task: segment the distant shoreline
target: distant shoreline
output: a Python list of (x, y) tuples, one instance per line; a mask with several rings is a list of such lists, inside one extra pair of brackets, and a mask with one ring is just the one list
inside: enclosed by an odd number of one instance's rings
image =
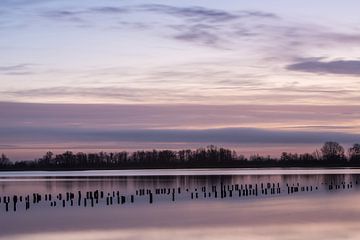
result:
[(69, 171), (0, 171), (0, 182), (5, 181), (25, 181), (33, 179), (40, 179), (45, 178), (45, 181), (57, 180), (59, 178), (80, 178), (78, 179), (113, 177), (173, 177), (196, 176), (254, 176), (271, 175), (275, 176), (298, 175), (317, 175), (360, 174), (360, 168), (265, 168), (200, 168), (196, 169), (142, 169), (104, 170), (81, 170), (77, 171), (73, 170)]
[(360, 169), (360, 164), (353, 164), (343, 165), (335, 164), (330, 166), (328, 165), (322, 165), (312, 166), (308, 165), (288, 166), (279, 166), (281, 165), (273, 166), (259, 166), (251, 165), (238, 167), (236, 166), (205, 166), (183, 167), (139, 167), (117, 168), (74, 168), (70, 169), (66, 168), (52, 168), (46, 169), (32, 168), (20, 169), (16, 168), (12, 169), (0, 169), (0, 173), (3, 172), (59, 172), (57, 171), (66, 172), (71, 172), (102, 171), (112, 171), (147, 170), (185, 170), (216, 170), (214, 169), (223, 170), (284, 170), (317, 170), (326, 169), (330, 170), (335, 169)]
[(222, 148), (211, 145), (206, 148), (200, 148), (195, 150), (185, 149), (176, 151), (170, 150), (155, 150), (148, 151), (140, 150), (133, 152), (109, 152), (87, 153), (81, 152), (75, 153), (68, 151), (61, 154), (55, 154), (51, 152), (47, 152), (40, 158), (30, 161), (25, 161), (11, 162), (5, 154), (1, 154), (0, 161), (0, 171), (65, 171), (98, 170), (127, 170), (150, 169), (186, 169), (219, 168), (225, 169), (232, 168), (256, 168), (260, 169), (275, 168), (353, 168), (360, 167), (360, 144), (356, 144), (351, 148), (348, 149), (348, 155), (345, 154), (345, 150), (338, 142), (325, 142), (320, 152), (316, 150), (315, 152), (302, 154), (283, 152), (280, 158), (275, 158), (268, 156), (253, 155), (247, 158), (230, 149)]

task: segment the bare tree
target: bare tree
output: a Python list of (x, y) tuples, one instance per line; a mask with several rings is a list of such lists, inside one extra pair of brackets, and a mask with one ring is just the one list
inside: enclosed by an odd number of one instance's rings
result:
[(11, 162), (7, 156), (3, 153), (2, 152), (0, 159), (0, 166), (7, 166), (11, 165)]
[(326, 142), (321, 149), (323, 160), (330, 161), (334, 161), (345, 160), (345, 153), (344, 149), (339, 143), (329, 141), (331, 142)]
[(349, 149), (349, 160), (352, 161), (360, 161), (360, 144), (357, 143), (353, 145), (354, 146)]

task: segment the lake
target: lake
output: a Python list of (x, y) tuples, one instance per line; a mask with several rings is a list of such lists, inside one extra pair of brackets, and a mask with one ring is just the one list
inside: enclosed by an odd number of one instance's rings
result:
[(300, 169), (296, 170), (278, 169), (265, 170), (261, 169), (201, 169), (197, 170), (139, 170), (105, 171), (53, 172), (0, 172), (0, 239), (13, 240), (33, 239), (37, 240), (80, 239), (84, 240), (147, 239), (254, 239), (259, 240), (282, 239), (360, 239), (360, 169)]

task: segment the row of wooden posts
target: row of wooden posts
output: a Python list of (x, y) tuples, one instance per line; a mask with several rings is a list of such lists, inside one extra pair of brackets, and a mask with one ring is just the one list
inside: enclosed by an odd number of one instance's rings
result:
[[(31, 206), (40, 205), (54, 207), (60, 206), (64, 208), (68, 206), (74, 206), (93, 207), (100, 204), (108, 206), (116, 204), (121, 205), (128, 203), (133, 204), (136, 199), (147, 198), (148, 204), (153, 204), (154, 200), (154, 196), (167, 196), (171, 195), (171, 201), (175, 202), (177, 196), (183, 196), (182, 199), (186, 199), (186, 196), (192, 199), (212, 199), (210, 198), (219, 199), (238, 197), (254, 197), (261, 196), (286, 194), (290, 195), (300, 192), (311, 192), (319, 190), (319, 186), (306, 185), (301, 187), (300, 183), (290, 184), (286, 184), (282, 187), (279, 182), (276, 183), (242, 184), (225, 184), (221, 183), (220, 186), (215, 185), (202, 187), (193, 189), (177, 187), (175, 188), (158, 188), (154, 189), (146, 188), (137, 189), (134, 194), (127, 195), (123, 195), (118, 191), (105, 192), (100, 190), (82, 192), (82, 191), (53, 194), (49, 193), (42, 194), (38, 193), (34, 193), (24, 196), (20, 195), (4, 196), (0, 197), (0, 201), (5, 207), (5, 211), (9, 211), (11, 205), (16, 213), (19, 203), (25, 203), (25, 210), (29, 210)], [(359, 183), (357, 182), (324, 183), (320, 184), (328, 187), (324, 188), (329, 191), (341, 189), (350, 189)]]

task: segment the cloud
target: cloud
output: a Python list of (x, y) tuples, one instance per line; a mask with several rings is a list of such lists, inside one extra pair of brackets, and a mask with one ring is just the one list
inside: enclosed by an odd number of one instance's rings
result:
[(87, 11), (81, 10), (77, 11), (73, 10), (67, 10), (63, 9), (65, 10), (49, 10), (42, 13), (41, 15), (49, 19), (57, 21), (67, 21), (69, 22), (78, 24), (79, 23), (88, 23), (88, 21), (84, 18), (84, 14), (88, 12)]
[(176, 29), (179, 33), (174, 35), (173, 37), (174, 39), (193, 43), (198, 43), (202, 45), (216, 47), (220, 48), (224, 40), (219, 37), (215, 29), (214, 33), (214, 28), (208, 25), (204, 24), (197, 24), (191, 26), (185, 25), (181, 25), (173, 26), (173, 29)]
[(98, 7), (89, 9), (89, 11), (95, 12), (95, 13), (112, 14), (116, 14), (129, 12), (129, 8), (121, 7), (108, 6), (104, 6), (102, 7)]
[[(90, 24), (93, 19), (94, 15), (117, 15), (129, 12), (129, 9), (124, 7), (102, 6), (104, 7), (84, 8), (79, 8), (79, 10), (70, 10), (63, 8), (65, 9), (48, 10), (44, 12), (41, 13), (41, 15), (47, 18), (58, 21), (59, 20), (63, 21), (67, 21), (75, 23), (85, 23)], [(81, 27), (84, 25), (78, 25), (77, 26)]]
[(178, 7), (166, 5), (152, 4), (137, 6), (136, 9), (158, 14), (164, 14), (172, 16), (184, 21), (184, 23), (175, 25), (169, 24), (164, 26), (171, 30), (175, 30), (177, 32), (171, 36), (173, 39), (195, 44), (205, 46), (222, 49), (229, 49), (226, 47), (234, 35), (238, 37), (250, 37), (258, 35), (250, 28), (246, 27), (242, 24), (245, 18), (252, 21), (256, 20), (271, 19), (279, 19), (279, 17), (272, 13), (257, 11), (228, 11), (195, 6), (187, 7)]
[[(73, 7), (69, 8), (63, 5), (56, 8), (51, 4), (46, 4), (47, 8), (33, 9), (40, 12), (40, 16), (61, 22), (66, 21), (76, 27), (103, 27), (100, 29), (131, 29), (138, 30), (157, 29), (151, 33), (159, 34), (183, 42), (220, 49), (239, 49), (242, 40), (247, 41), (251, 39), (257, 46), (266, 47), (269, 54), (273, 56), (281, 54), (292, 57), (300, 54), (310, 47), (325, 48), (341, 42), (347, 42), (353, 44), (358, 44), (360, 37), (358, 33), (343, 33), (335, 32), (331, 29), (313, 24), (298, 23), (290, 22), (271, 12), (244, 10), (229, 10), (217, 9), (200, 6), (176, 6), (160, 4), (126, 5), (122, 6), (118, 4), (91, 5), (75, 4), (71, 0)], [(6, 6), (25, 6), (31, 3), (48, 3), (44, 0), (30, 1), (17, 0), (13, 1), (5, 0), (2, 4)], [(108, 22), (103, 19), (95, 19), (100, 16), (104, 17), (109, 16), (115, 21)], [(126, 14), (134, 14), (134, 18), (121, 19)], [(156, 18), (152, 21), (147, 18), (147, 14), (154, 14)], [(161, 19), (162, 16), (170, 16), (171, 18)], [(263, 49), (255, 51), (265, 51)], [(164, 32), (169, 30), (173, 32)]]
[(86, 14), (98, 13), (99, 14), (116, 14), (129, 12), (129, 9), (121, 7), (117, 7), (106, 6), (102, 7), (99, 7), (89, 8), (78, 10), (65, 10), (67, 9), (60, 10), (56, 10), (48, 11), (44, 12), (48, 15), (45, 16), (56, 18), (61, 18), (78, 17), (82, 16)]
[[(133, 104), (129, 105), (107, 104), (54, 104), (18, 103), (0, 102), (0, 126), (7, 127), (29, 127), (68, 128), (74, 127), (94, 129), (127, 129), (166, 128), (181, 129), (192, 128), (196, 129), (207, 128), (219, 128), (225, 126), (236, 128), (240, 127), (288, 129), (290, 127), (302, 129), (330, 131), (334, 130), (332, 126), (338, 126), (337, 130), (346, 131), (350, 133), (360, 132), (359, 126), (355, 123), (360, 117), (360, 106), (318, 106), (296, 105), (262, 105), (250, 104), (228, 105), (180, 104)], [(354, 128), (348, 130), (344, 129), (350, 126)]]
[(71, 148), (88, 149), (124, 148), (133, 149), (174, 147), (189, 148), (204, 146), (211, 144), (226, 146), (237, 149), (244, 145), (250, 145), (254, 147), (249, 153), (257, 152), (262, 154), (269, 153), (274, 154), (274, 150), (265, 150), (261, 144), (266, 144), (271, 147), (278, 146), (276, 154), (289, 149), (285, 145), (295, 144), (292, 150), (301, 152), (300, 145), (308, 145), (309, 152), (325, 141), (331, 140), (343, 143), (352, 143), (360, 141), (360, 130), (356, 122), (360, 117), (360, 106), (354, 106), (259, 105), (234, 105), (158, 104), (160, 105), (144, 103), (124, 105), (108, 104), (39, 104), (0, 102), (0, 148), (30, 149), (15, 151), (14, 155), (21, 159), (27, 159), (31, 156), (37, 157), (33, 150), (40, 147), (43, 151), (56, 148), (67, 149)]
[(37, 5), (40, 4), (47, 3), (50, 1), (48, 0), (30, 0), (32, 1), (26, 0), (1, 0), (0, 3), (0, 9), (8, 8), (9, 9), (17, 8), (27, 6)]
[(203, 96), (189, 92), (190, 90), (185, 88), (177, 89), (161, 89), (157, 87), (140, 87), (136, 88), (132, 87), (107, 86), (105, 87), (56, 87), (18, 90), (0, 91), (2, 93), (13, 97), (25, 99), (41, 99), (45, 98), (50, 99), (56, 99), (62, 101), (72, 99), (71, 102), (75, 99), (81, 100), (82, 99), (95, 100), (105, 102), (119, 101), (132, 102), (150, 102), (181, 101), (185, 99), (192, 101), (206, 100), (206, 96)]
[[(146, 4), (144, 5), (124, 6), (120, 7), (114, 6), (107, 6), (88, 8), (80, 8), (80, 10), (66, 10), (68, 9), (46, 11), (43, 16), (56, 20), (67, 21), (76, 23), (80, 22), (89, 24), (89, 26), (96, 26), (90, 22), (95, 15), (101, 15), (106, 16), (108, 15), (121, 17), (123, 13), (130, 14), (147, 13), (159, 15), (166, 15), (174, 17), (173, 20), (161, 22), (151, 22), (159, 29), (176, 31), (170, 35), (172, 39), (209, 47), (226, 49), (224, 47), (232, 34), (238, 37), (252, 37), (257, 35), (252, 28), (245, 27), (242, 23), (244, 19), (248, 19), (252, 21), (256, 20), (271, 19), (279, 19), (278, 16), (272, 13), (257, 11), (228, 11), (195, 6), (183, 7), (179, 7), (167, 5), (155, 4)], [(150, 23), (145, 22), (135, 22), (120, 20), (122, 21), (106, 27), (115, 28), (121, 28), (125, 27), (137, 30), (145, 30), (150, 28)]]
[(210, 9), (202, 7), (178, 7), (166, 5), (156, 4), (149, 4), (138, 6), (138, 9), (150, 12), (157, 13), (166, 14), (181, 17), (187, 20), (195, 21), (200, 22), (198, 21), (213, 22), (225, 22), (237, 19), (239, 16), (235, 14), (226, 11)]
[[(284, 151), (300, 152), (312, 151), (325, 141), (331, 140), (346, 143), (360, 142), (360, 130), (357, 122), (360, 117), (360, 106), (354, 106), (258, 105), (236, 105), (156, 104), (141, 103), (125, 105), (107, 104), (40, 104), (0, 102), (0, 148), (13, 159), (30, 159), (38, 156), (50, 149), (58, 150), (78, 149), (82, 151), (99, 151), (107, 149), (128, 149), (177, 148), (195, 148), (213, 144), (229, 147), (245, 154), (251, 154), (255, 153), (276, 155)], [(305, 150), (302, 145), (308, 146)], [(249, 150), (244, 146), (250, 146)]]
[(323, 61), (320, 59), (315, 59), (313, 60), (307, 60), (293, 64), (287, 66), (286, 69), (293, 71), (299, 71), (312, 73), (327, 74), (351, 75), (353, 75), (360, 76), (360, 60), (343, 60), (327, 61)]
[(211, 23), (222, 22), (227, 22), (235, 20), (242, 18), (256, 17), (257, 18), (279, 18), (274, 14), (265, 12), (257, 11), (238, 11), (238, 12), (213, 9), (202, 7), (197, 6), (185, 7), (177, 7), (168, 5), (154, 4), (145, 4), (147, 5), (142, 5), (137, 8), (139, 9), (150, 12), (172, 15), (173, 16), (181, 17), (188, 21), (205, 22)]
[(30, 64), (15, 64), (17, 65), (0, 66), (0, 76), (1, 74), (8, 75), (26, 75), (33, 74), (34, 72), (28, 68), (32, 65)]
[(305, 129), (320, 130), (337, 130), (335, 131), (342, 130), (340, 131), (347, 130), (356, 130), (356, 127), (354, 126), (339, 126), (333, 125), (335, 126), (327, 125), (307, 125), (303, 126), (298, 126), (286, 127), (289, 129), (302, 129), (307, 130)]
[[(315, 100), (322, 104), (325, 101), (340, 104), (356, 104), (360, 100), (357, 89), (348, 89), (337, 86), (331, 87), (325, 87), (320, 84), (315, 84), (308, 86), (300, 86), (286, 85), (277, 87), (268, 85), (262, 86), (262, 82), (256, 81), (246, 80), (242, 83), (241, 79), (237, 78), (238, 84), (221, 83), (222, 78), (224, 79), (221, 74), (206, 78), (206, 74), (205, 76), (190, 73), (186, 79), (192, 80), (196, 79), (199, 82), (183, 81), (182, 85), (180, 76), (167, 76), (163, 75), (162, 78), (155, 78), (155, 81), (141, 78), (137, 81), (137, 85), (129, 86), (117, 82), (101, 84), (101, 82), (86, 86), (58, 86), (43, 88), (22, 88), (21, 86), (11, 89), (0, 90), (1, 100), (12, 99), (25, 102), (37, 102), (78, 103), (115, 103), (119, 104), (130, 103), (148, 103), (155, 104), (173, 102), (177, 103), (230, 104), (243, 104), (249, 102), (256, 104), (263, 104), (264, 102), (277, 104), (280, 101), (284, 101), (288, 104), (313, 104)], [(163, 79), (163, 85), (157, 85), (160, 80)], [(220, 79), (220, 83), (215, 81)]]
[(155, 142), (182, 143), (186, 142), (193, 143), (230, 143), (263, 144), (278, 144), (282, 143), (291, 144), (299, 144), (320, 143), (331, 140), (346, 143), (353, 143), (359, 141), (360, 134), (353, 134), (337, 132), (331, 132), (291, 131), (268, 130), (253, 128), (232, 128), (210, 129), (197, 130), (177, 129), (133, 129), (129, 130), (117, 129), (110, 130), (98, 129), (70, 128), (46, 128), (40, 127), (36, 128), (30, 127), (18, 127), (16, 128), (0, 128), (1, 141), (5, 143), (7, 139), (10, 143), (16, 139), (21, 139), (27, 141), (41, 142), (54, 141), (69, 141), (102, 142), (106, 141), (113, 142)]
[(265, 18), (275, 19), (279, 19), (281, 18), (277, 15), (273, 13), (258, 11), (241, 11), (239, 12), (238, 13), (239, 17), (245, 17), (250, 18), (248, 17)]
[(2, 66), (0, 66), (0, 71), (4, 72), (13, 71), (22, 70), (28, 65), (24, 64), (18, 64), (18, 65)]
[(116, 14), (131, 13), (148, 12), (158, 14), (164, 14), (169, 15), (183, 19), (188, 23), (211, 23), (211, 24), (231, 21), (243, 18), (277, 18), (277, 16), (271, 13), (256, 11), (248, 11), (230, 12), (222, 10), (213, 9), (195, 6), (187, 7), (177, 7), (168, 5), (154, 4), (144, 4), (146, 5), (126, 6), (119, 7), (115, 6), (107, 6), (88, 8), (79, 8), (80, 10), (57, 9), (44, 12), (43, 16), (56, 19), (66, 19), (70, 20), (78, 18), (79, 19), (86, 16), (88, 19), (93, 14), (112, 15)]

